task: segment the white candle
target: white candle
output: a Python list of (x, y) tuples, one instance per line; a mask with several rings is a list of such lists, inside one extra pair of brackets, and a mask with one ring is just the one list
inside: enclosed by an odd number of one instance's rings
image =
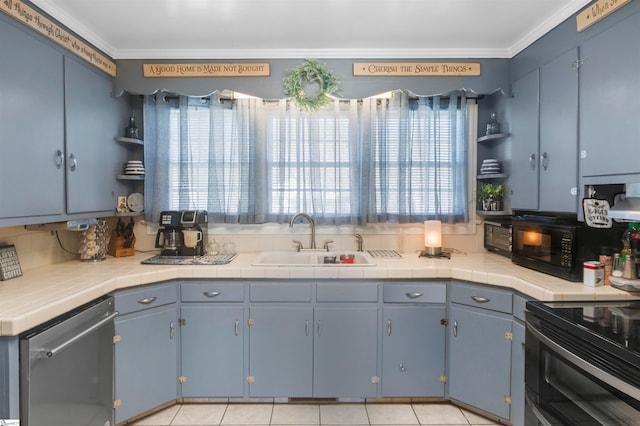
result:
[(442, 248), (442, 240), (441, 221), (437, 220), (429, 220), (424, 222), (424, 234), (425, 248)]

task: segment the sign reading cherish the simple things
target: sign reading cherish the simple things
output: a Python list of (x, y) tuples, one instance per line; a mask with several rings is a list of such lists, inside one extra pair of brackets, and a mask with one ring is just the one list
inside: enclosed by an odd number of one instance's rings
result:
[(403, 62), (399, 63), (353, 63), (353, 76), (414, 76), (418, 77), (431, 76), (480, 76), (480, 63), (464, 63), (442, 62)]
[(41, 13), (19, 0), (0, 0), (0, 10), (28, 27), (44, 36), (105, 72), (114, 77), (116, 76), (116, 64), (110, 59), (60, 26), (54, 23)]
[(258, 77), (270, 75), (270, 63), (166, 63), (164, 64), (143, 64), (143, 73), (144, 77)]

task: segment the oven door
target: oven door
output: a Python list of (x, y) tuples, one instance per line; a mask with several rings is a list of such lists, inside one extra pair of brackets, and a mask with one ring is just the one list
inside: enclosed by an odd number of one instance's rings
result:
[(640, 424), (640, 388), (638, 384), (639, 371), (637, 366), (627, 364), (599, 347), (582, 342), (571, 333), (534, 318), (527, 314), (525, 378), (526, 388), (526, 406), (525, 425), (623, 425)]

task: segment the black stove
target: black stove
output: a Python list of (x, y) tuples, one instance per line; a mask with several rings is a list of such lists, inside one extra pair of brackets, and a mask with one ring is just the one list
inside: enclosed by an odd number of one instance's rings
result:
[(640, 300), (628, 301), (527, 302), (526, 321), (525, 374), (526, 393), (525, 426), (537, 426), (541, 424), (584, 425), (621, 425), (640, 424)]
[(640, 300), (635, 301), (563, 302), (530, 302), (526, 305), (528, 310), (552, 324), (556, 325), (594, 345), (605, 347), (621, 356), (630, 357), (640, 365)]

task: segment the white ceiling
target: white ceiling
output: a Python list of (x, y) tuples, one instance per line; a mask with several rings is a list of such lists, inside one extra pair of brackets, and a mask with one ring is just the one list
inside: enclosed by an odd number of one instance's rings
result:
[(32, 0), (33, 3), (115, 59), (177, 59), (336, 58), (511, 58), (545, 33), (588, 4), (592, 0)]

